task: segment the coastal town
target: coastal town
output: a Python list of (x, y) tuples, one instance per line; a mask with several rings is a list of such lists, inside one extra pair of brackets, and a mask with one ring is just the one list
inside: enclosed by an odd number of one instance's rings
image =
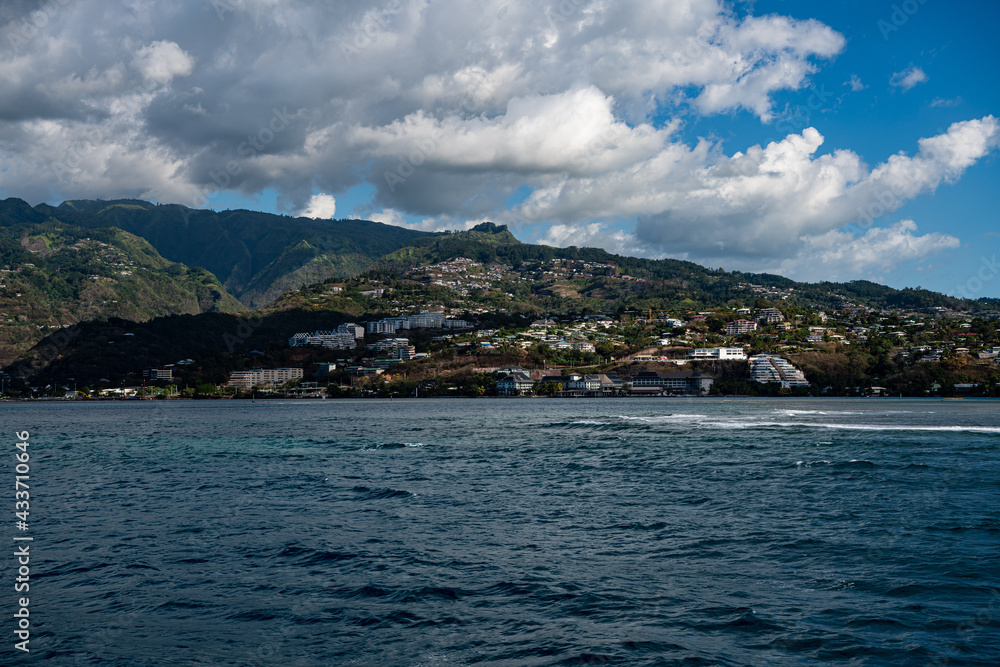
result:
[[(288, 338), (271, 342), (293, 365), (236, 369), (221, 384), (180, 387), (178, 383), (191, 363), (190, 359), (142, 370), (142, 382), (130, 386), (108, 387), (86, 394), (90, 397), (180, 396), (195, 397), (253, 397), (474, 396), (520, 397), (705, 396), (736, 393), (755, 395), (888, 395), (891, 389), (878, 383), (837, 387), (812, 368), (822, 368), (821, 361), (861, 350), (877, 350), (897, 367), (978, 371), (962, 382), (932, 382), (912, 393), (919, 395), (983, 394), (995, 391), (995, 383), (976, 381), (976, 377), (996, 377), (1000, 366), (997, 322), (935, 308), (920, 313), (875, 310), (850, 302), (835, 310), (811, 312), (784, 305), (781, 293), (761, 294), (753, 304), (703, 310), (637, 311), (570, 316), (550, 314), (516, 326), (491, 326), (489, 315), (462, 307), (424, 302), (408, 305), (396, 298), (391, 288), (366, 286), (364, 297), (384, 301), (392, 316), (339, 324), (336, 328), (296, 332)], [(422, 269), (427, 278), (458, 293), (499, 274), (498, 268), (457, 260)], [(609, 268), (583, 265), (565, 270), (585, 272)], [(326, 285), (325, 293), (336, 294), (344, 288)]]

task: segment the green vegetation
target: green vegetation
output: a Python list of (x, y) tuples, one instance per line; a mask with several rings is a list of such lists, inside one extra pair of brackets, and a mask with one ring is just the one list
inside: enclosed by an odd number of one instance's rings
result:
[[(497, 378), (471, 369), (515, 364), (534, 369), (571, 368), (581, 372), (624, 372), (635, 369), (620, 360), (628, 355), (663, 351), (662, 337), (686, 337), (675, 356), (693, 347), (744, 345), (750, 353), (778, 351), (807, 374), (814, 392), (860, 394), (874, 385), (908, 395), (948, 394), (958, 385), (976, 385), (982, 393), (997, 392), (1000, 368), (973, 355), (996, 345), (998, 299), (960, 300), (918, 288), (898, 290), (868, 282), (803, 284), (778, 276), (708, 269), (689, 262), (621, 257), (595, 248), (556, 248), (519, 243), (506, 227), (485, 222), (465, 232), (428, 234), (362, 221), (316, 221), (242, 211), (211, 212), (137, 201), (98, 202), (76, 201), (53, 207), (9, 199), (0, 203), (0, 363), (44, 386), (75, 378), (94, 387), (141, 382), (141, 370), (193, 358), (195, 363), (175, 369), (180, 395), (220, 398), (233, 395), (214, 391), (232, 371), (258, 367), (295, 366), (308, 369), (315, 362), (360, 363), (366, 354), (288, 348), (286, 340), (297, 332), (336, 328), (337, 324), (440, 310), (493, 331), (484, 339), (464, 333), (447, 339), (421, 331), (408, 334), (419, 352), (431, 353), (431, 359), (391, 367), (383, 376), (355, 377), (342, 370), (327, 379), (330, 395), (491, 395)], [(776, 386), (749, 383), (745, 363), (731, 367), (697, 363), (717, 380), (714, 391), (755, 395), (787, 393)], [(789, 324), (737, 336), (726, 335), (726, 325), (745, 315), (741, 308), (776, 308)], [(615, 322), (604, 334), (590, 328), (588, 346), (566, 345), (560, 338), (584, 335), (574, 327), (601, 313)], [(530, 323), (543, 317), (559, 320), (540, 337), (524, 337)], [(248, 310), (243, 303), (258, 307), (250, 318), (224, 314)], [(666, 318), (683, 319), (684, 327), (671, 331)], [(562, 389), (553, 382), (537, 391), (552, 395)], [(935, 363), (921, 363), (922, 355), (934, 355)]]

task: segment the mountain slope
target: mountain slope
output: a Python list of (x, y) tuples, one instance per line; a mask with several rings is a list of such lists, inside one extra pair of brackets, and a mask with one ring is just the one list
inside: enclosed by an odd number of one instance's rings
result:
[(222, 286), (213, 275), (202, 269), (192, 269), (166, 260), (145, 240), (117, 229), (84, 229), (53, 220), (38, 221), (42, 214), (20, 206), (7, 207), (0, 201), (0, 363), (8, 363), (52, 330), (82, 321), (115, 317), (138, 321), (171, 314), (193, 314), (211, 311), (236, 312), (245, 309)]
[[(376, 271), (414, 274), (428, 278), (416, 269), (462, 257), (485, 264), (496, 263), (523, 273), (520, 268), (531, 263), (538, 269), (551, 268), (554, 261), (607, 266), (608, 270), (588, 270), (590, 277), (578, 275), (572, 280), (561, 280), (542, 271), (533, 274), (530, 302), (547, 310), (560, 311), (559, 298), (571, 295), (578, 301), (565, 304), (572, 308), (588, 307), (596, 309), (623, 306), (644, 309), (678, 306), (687, 300), (688, 307), (722, 305), (733, 302), (752, 303), (759, 296), (767, 296), (809, 307), (836, 308), (850, 302), (874, 308), (923, 309), (934, 307), (965, 309), (972, 307), (993, 308), (1000, 306), (1000, 299), (983, 299), (973, 302), (917, 288), (897, 289), (862, 280), (845, 283), (801, 283), (779, 275), (732, 272), (707, 268), (689, 261), (639, 258), (616, 255), (598, 248), (560, 248), (522, 243), (516, 240), (505, 227), (483, 222), (472, 230), (422, 238), (381, 258), (371, 269)], [(519, 292), (517, 286), (505, 285), (502, 292)], [(523, 286), (526, 275), (522, 275), (514, 280)], [(521, 288), (520, 295), (525, 298), (529, 295)]]
[[(196, 210), (177, 205), (157, 205), (137, 200), (101, 201), (66, 201), (58, 207), (38, 206), (39, 211), (70, 223), (90, 228), (114, 226), (144, 238), (165, 258), (191, 266), (201, 266), (213, 273), (229, 292), (251, 307), (266, 305), (284, 291), (300, 286), (304, 280), (319, 281), (334, 277), (349, 277), (359, 274), (380, 257), (429, 234), (374, 222), (357, 220), (313, 220), (243, 210), (216, 212), (209, 210)], [(22, 216), (32, 214), (20, 208)]]

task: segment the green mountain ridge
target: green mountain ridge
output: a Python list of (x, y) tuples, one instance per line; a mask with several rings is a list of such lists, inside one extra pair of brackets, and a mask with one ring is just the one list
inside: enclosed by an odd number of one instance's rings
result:
[(223, 288), (215, 276), (203, 269), (191, 268), (166, 260), (144, 239), (115, 228), (86, 229), (47, 218), (40, 212), (15, 206), (12, 214), (0, 217), (0, 363), (8, 363), (25, 352), (52, 330), (81, 322), (116, 317), (139, 321), (172, 314), (194, 314), (211, 311), (236, 312), (246, 309)]
[[(351, 277), (360, 273), (379, 258), (429, 234), (375, 222), (359, 220), (314, 220), (243, 210), (212, 211), (191, 209), (173, 204), (160, 205), (138, 200), (96, 201), (79, 200), (66, 202), (55, 208), (43, 205), (35, 208), (53, 217), (84, 227), (116, 227), (145, 238), (164, 258), (191, 266), (203, 267), (214, 274), (230, 293), (252, 308), (264, 306), (285, 291), (300, 286), (302, 280), (320, 281), (333, 277)], [(15, 208), (22, 215), (31, 215), (20, 204)]]

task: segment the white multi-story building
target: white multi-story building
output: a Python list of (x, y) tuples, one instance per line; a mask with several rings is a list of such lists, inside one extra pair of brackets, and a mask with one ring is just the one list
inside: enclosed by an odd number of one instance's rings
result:
[(687, 358), (698, 359), (704, 359), (727, 360), (743, 361), (747, 360), (747, 355), (742, 347), (720, 348), (701, 348), (693, 350), (687, 354)]
[(366, 323), (366, 332), (370, 334), (385, 334), (392, 335), (396, 333), (396, 327), (394, 323), (384, 319), (379, 321), (371, 321)]
[(756, 317), (757, 321), (767, 324), (776, 324), (784, 321), (784, 317), (780, 310), (773, 308), (764, 308), (758, 312)]
[[(325, 330), (321, 330), (311, 333), (298, 333), (289, 339), (288, 343), (290, 347), (318, 346), (328, 349), (354, 349), (357, 345), (357, 333), (345, 331), (341, 332)], [(350, 325), (355, 327), (358, 325)]]
[(445, 314), (441, 312), (426, 312), (426, 311), (408, 317), (408, 326), (404, 328), (412, 329), (423, 328), (444, 328)]
[(346, 323), (338, 326), (337, 333), (344, 334), (352, 334), (356, 340), (363, 339), (365, 332), (365, 327), (355, 323)]
[(742, 319), (738, 319), (727, 324), (726, 329), (726, 335), (740, 335), (752, 332), (757, 329), (757, 323), (752, 321)]
[(408, 338), (387, 338), (368, 345), (368, 348), (379, 352), (388, 351), (392, 351), (404, 347), (408, 347), (410, 343)]
[(413, 360), (416, 356), (415, 346), (409, 345), (407, 346), (401, 346), (394, 349), (391, 358), (406, 361)]
[(232, 372), (227, 385), (241, 389), (249, 389), (260, 386), (276, 386), (292, 380), (302, 379), (304, 375), (302, 368), (280, 368), (276, 369), (256, 369)]
[(802, 371), (795, 368), (786, 360), (780, 356), (768, 354), (759, 354), (749, 359), (751, 372), (751, 381), (764, 383), (773, 382), (780, 383), (783, 388), (796, 387), (804, 387), (810, 385)]

